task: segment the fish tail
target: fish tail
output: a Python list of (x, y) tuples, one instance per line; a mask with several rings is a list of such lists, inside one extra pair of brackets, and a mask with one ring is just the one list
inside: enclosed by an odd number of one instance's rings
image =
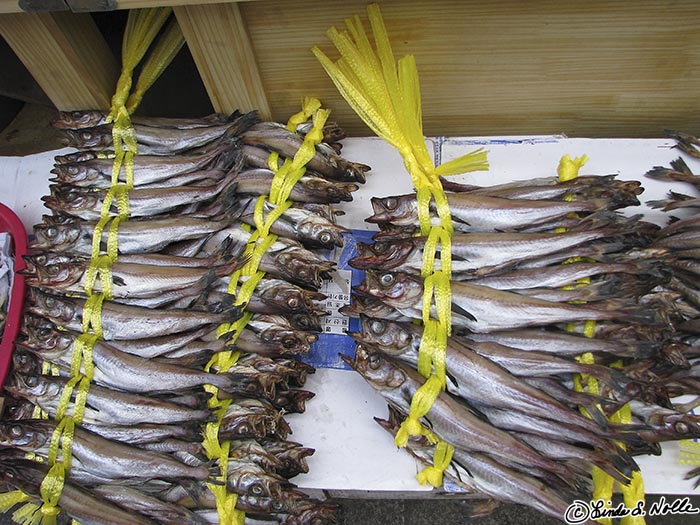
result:
[(634, 471), (638, 471), (639, 467), (630, 455), (620, 448), (620, 455), (610, 454), (604, 457), (598, 453), (591, 459), (594, 464), (614, 478), (622, 484), (628, 485), (631, 480)]
[(226, 131), (224, 135), (226, 137), (237, 137), (259, 122), (261, 121), (257, 111), (254, 110), (244, 114), (240, 114), (232, 120), (230, 127)]

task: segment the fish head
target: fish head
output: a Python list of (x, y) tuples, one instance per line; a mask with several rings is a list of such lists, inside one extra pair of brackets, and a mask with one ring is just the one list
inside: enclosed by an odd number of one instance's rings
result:
[(342, 247), (344, 244), (343, 233), (347, 233), (347, 229), (341, 227), (333, 224), (319, 216), (313, 215), (298, 222), (296, 228), (300, 239), (311, 244), (327, 248), (331, 248), (335, 246)]
[(104, 113), (98, 110), (75, 110), (73, 111), (59, 111), (58, 117), (52, 122), (53, 126), (59, 129), (77, 129), (93, 127), (97, 126), (103, 123), (105, 117)]
[(36, 288), (28, 288), (29, 308), (31, 312), (40, 316), (65, 322), (72, 320), (78, 314), (77, 307), (73, 302), (64, 299), (59, 296), (43, 292)]
[(313, 262), (309, 262), (289, 251), (285, 250), (276, 257), (277, 268), (282, 274), (293, 282), (305, 285), (311, 285), (316, 288), (320, 288), (322, 284), (318, 266)]
[(78, 220), (74, 217), (61, 213), (57, 213), (55, 211), (53, 215), (42, 215), (42, 222), (46, 225), (67, 225), (76, 224)]
[(339, 312), (344, 315), (357, 318), (362, 314), (372, 317), (386, 319), (399, 319), (404, 317), (396, 309), (386, 304), (377, 298), (367, 295), (353, 294), (351, 304), (340, 307)]
[(26, 451), (33, 452), (40, 448), (49, 440), (52, 430), (49, 425), (42, 420), (35, 420), (27, 420), (9, 421), (0, 423), (0, 446), (5, 446), (18, 448)]
[(305, 331), (316, 332), (322, 331), (320, 316), (315, 314), (313, 316), (306, 313), (296, 313), (294, 314), (286, 314), (285, 316), (293, 326)]
[(103, 149), (112, 145), (112, 138), (111, 134), (106, 127), (95, 127), (76, 130), (67, 129), (63, 131), (65, 145), (69, 147), (74, 147), (78, 149)]
[(413, 342), (413, 335), (410, 327), (404, 324), (382, 319), (361, 315), (361, 324), (362, 330), (361, 334), (362, 342), (379, 346), (382, 351), (390, 355), (399, 355), (405, 351)]
[(4, 385), (5, 393), (5, 405), (3, 411), (3, 418), (9, 421), (31, 419), (34, 413), (35, 405), (29, 400), (15, 394), (10, 390), (8, 382)]
[(377, 390), (392, 390), (401, 387), (407, 379), (405, 373), (380, 352), (369, 345), (358, 343), (356, 347), (354, 359), (342, 354), (340, 356), (349, 366), (362, 375), (364, 379), (372, 385)]
[(285, 525), (325, 525), (337, 523), (338, 519), (339, 505), (325, 501), (321, 502), (312, 500), (297, 500), (292, 507), (291, 513), (286, 516)]
[(57, 353), (62, 354), (73, 346), (73, 337), (55, 329), (46, 327), (38, 327), (26, 326), (23, 330), (24, 340), (21, 342), (27, 347), (45, 353)]
[(248, 414), (231, 418), (225, 418), (222, 424), (222, 432), (224, 432), (228, 439), (261, 439), (274, 432), (276, 427), (276, 423), (268, 414)]
[(15, 343), (17, 347), (15, 349), (12, 354), (13, 369), (15, 373), (20, 373), (30, 375), (40, 375), (42, 372), (41, 360), (29, 351), (22, 349), (22, 345)]
[(273, 344), (280, 344), (287, 354), (294, 354), (307, 353), (310, 349), (310, 345), (318, 340), (317, 334), (310, 334), (296, 330), (275, 326), (270, 326), (259, 335), (263, 341)]
[(385, 241), (377, 242), (371, 245), (367, 244), (358, 249), (358, 256), (350, 260), (349, 263), (353, 268), (360, 269), (384, 269), (388, 270), (395, 269), (404, 265), (408, 259), (410, 255), (417, 251), (415, 240), (407, 238), (390, 241)]
[(229, 469), (227, 484), (234, 492), (247, 494), (254, 497), (279, 499), (283, 493), (282, 487), (284, 480), (280, 477), (273, 474), (260, 472), (260, 467), (252, 468), (244, 463), (240, 463), (233, 469)]
[(329, 181), (323, 178), (310, 176), (301, 179), (298, 184), (303, 188), (304, 192), (311, 196), (317, 197), (327, 202), (348, 202), (352, 200), (352, 193), (358, 190), (359, 186), (353, 183), (337, 182)]
[(43, 398), (59, 398), (63, 387), (57, 382), (47, 380), (45, 376), (30, 375), (19, 373), (15, 373), (4, 387), (7, 391), (15, 395), (28, 398), (29, 400)]
[(93, 210), (98, 208), (102, 200), (102, 192), (91, 191), (63, 184), (55, 184), (50, 187), (51, 194), (47, 196), (43, 196), (42, 199), (47, 207), (53, 210), (59, 211), (63, 211), (70, 214), (83, 210)]
[(260, 293), (261, 298), (265, 303), (277, 306), (286, 312), (299, 313), (314, 311), (318, 310), (313, 300), (321, 301), (327, 297), (323, 294), (300, 289), (281, 280), (280, 283), (266, 288)]
[(667, 440), (671, 440), (692, 439), (700, 437), (700, 416), (688, 413), (668, 413), (660, 412), (651, 416), (650, 421), (655, 428), (655, 433), (662, 436)]
[[(86, 268), (87, 261), (83, 259), (73, 258), (60, 254), (55, 254), (48, 253), (35, 256), (26, 257), (25, 261), (29, 260), (26, 267), (31, 270), (31, 275), (28, 275), (26, 282), (30, 286), (66, 287), (79, 282)], [(40, 264), (42, 260), (45, 264)]]
[(75, 224), (60, 224), (38, 225), (34, 227), (35, 240), (31, 243), (30, 248), (34, 250), (51, 249), (58, 251), (64, 251), (74, 246), (80, 238), (81, 232), (80, 228)]
[(73, 184), (83, 186), (91, 182), (98, 180), (102, 173), (97, 169), (83, 163), (67, 163), (65, 164), (57, 164), (50, 172), (56, 175), (55, 181), (67, 184)]
[(365, 281), (355, 288), (358, 292), (372, 296), (386, 303), (395, 308), (415, 306), (421, 304), (423, 292), (423, 285), (419, 278), (400, 272), (366, 270), (365, 273)]
[(73, 163), (79, 163), (88, 161), (99, 158), (104, 158), (108, 156), (108, 155), (102, 152), (85, 150), (87, 151), (79, 151), (64, 155), (60, 155), (53, 158), (55, 162), (54, 166), (62, 164)]
[(375, 223), (389, 222), (400, 223), (413, 223), (418, 220), (417, 209), (417, 203), (415, 194), (408, 194), (406, 195), (384, 197), (371, 197), (371, 203), (373, 210), (373, 215), (365, 219), (366, 222)]
[(41, 464), (35, 461), (25, 459), (25, 453), (17, 449), (5, 449), (0, 452), (0, 461), (2, 464), (2, 469), (0, 469), (0, 485), (7, 487), (12, 487), (20, 490), (26, 494), (35, 497), (40, 497), (39, 492), (39, 486), (48, 469)]

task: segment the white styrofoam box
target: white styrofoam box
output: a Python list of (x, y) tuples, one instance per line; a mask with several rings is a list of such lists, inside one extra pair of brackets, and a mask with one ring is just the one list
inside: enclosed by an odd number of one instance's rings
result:
[(49, 172), (53, 167), (54, 157), (75, 151), (71, 149), (66, 148), (61, 150), (50, 151), (22, 157), (2, 157), (0, 164), (0, 201), (14, 211), (23, 223), (27, 232), (31, 234), (33, 225), (41, 222), (41, 215), (50, 213), (43, 205), (41, 197), (49, 193), (49, 178), (54, 176)]

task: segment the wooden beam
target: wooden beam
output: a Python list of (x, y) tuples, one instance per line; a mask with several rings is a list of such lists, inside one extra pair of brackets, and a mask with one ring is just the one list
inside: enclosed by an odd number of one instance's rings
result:
[(97, 28), (90, 15), (65, 12), (0, 14), (0, 33), (5, 39), (58, 110), (93, 109), (108, 109), (119, 72), (117, 61)]
[(244, 20), (236, 3), (199, 5), (175, 7), (174, 11), (192, 55), (194, 59), (215, 111), (227, 113), (237, 109), (244, 111), (257, 109), (263, 118), (270, 118), (270, 110), (258, 69), (252, 46), (249, 40)]
[[(239, 2), (250, 2), (258, 0), (166, 0), (116, 0), (116, 9), (120, 10), (153, 7), (179, 6), (197, 4), (209, 4)], [(0, 14), (7, 13), (21, 13), (25, 11), (19, 6), (18, 0), (0, 0)]]

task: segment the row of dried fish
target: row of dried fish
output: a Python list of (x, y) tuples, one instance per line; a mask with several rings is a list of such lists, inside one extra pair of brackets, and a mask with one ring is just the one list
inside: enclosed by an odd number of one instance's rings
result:
[[(591, 500), (591, 467), (596, 466), (625, 485), (638, 468), (633, 455), (660, 453), (659, 442), (700, 436), (700, 418), (690, 413), (694, 404), (676, 405), (670, 399), (681, 394), (700, 394), (696, 383), (672, 381), (673, 376), (693, 377), (698, 349), (678, 341), (676, 327), (683, 317), (676, 293), (669, 292), (676, 278), (671, 269), (681, 260), (666, 240), (669, 232), (636, 216), (625, 217), (616, 210), (640, 204), (641, 182), (619, 180), (614, 176), (582, 176), (562, 184), (552, 176), (483, 188), (444, 181), (455, 231), (451, 245), (451, 287), (452, 334), (447, 343), (446, 363), (447, 385), (421, 423), (455, 448), (454, 458), (444, 475), (467, 491), (480, 493), (494, 500), (527, 505), (563, 521), (567, 507), (575, 500)], [(351, 334), (358, 342), (355, 358), (345, 358), (390, 405), (390, 419), (377, 421), (393, 434), (409, 411), (412, 396), (425, 380), (415, 370), (423, 331), (414, 321), (422, 318), (424, 238), (416, 236), (418, 220), (415, 194), (371, 199), (374, 213), (367, 221), (379, 225), (372, 244), (360, 244), (351, 265), (365, 271), (365, 281), (354, 288), (353, 302), (343, 312), (363, 318), (361, 332)], [(408, 450), (422, 462), (432, 463), (432, 447), (422, 438), (409, 441)], [(628, 402), (633, 417), (625, 424), (611, 424), (607, 418)], [(596, 380), (597, 389), (573, 388), (578, 375)], [(438, 253), (434, 266), (440, 268), (442, 254)], [(585, 354), (591, 358), (584, 362), (576, 358)]]
[[(319, 145), (313, 165), (290, 194), (293, 202), (270, 230), (279, 237), (261, 258), (259, 269), (267, 273), (245, 305), (237, 306), (228, 291), (230, 275), (250, 261), (245, 247), (253, 241), (247, 224), (255, 225), (257, 196), (270, 193), (273, 173), (252, 161), (279, 151), (281, 160), (297, 151), (307, 127), (291, 133), (278, 124), (258, 122), (256, 114), (217, 115), (195, 120), (136, 119), (134, 128), (140, 154), (134, 158), (134, 188), (128, 192), (129, 220), (121, 221), (117, 230), (105, 226), (100, 250), (119, 249), (116, 261), (102, 266), (93, 259), (93, 233), (105, 211), (113, 217), (124, 212), (127, 203), (111, 188), (111, 126), (100, 111), (63, 113), (56, 123), (79, 153), (57, 157), (51, 194), (42, 200), (53, 213), (37, 226), (27, 261), (28, 305), (6, 389), (13, 399), (0, 426), (3, 482), (36, 497), (47, 467), (24, 459), (27, 452), (44, 459), (65, 400), (78, 401), (84, 394), (74, 385), (76, 343), (88, 322), (99, 323), (102, 335), (91, 350), (92, 376), (81, 426), (76, 428), (72, 451), (72, 467), (58, 506), (82, 523), (218, 523), (216, 501), (207, 484), (217, 484), (221, 467), (208, 459), (201, 440), (207, 424), (219, 420), (218, 440), (231, 442), (225, 486), (239, 497), (235, 506), (246, 513), (248, 521), (259, 519), (289, 524), (336, 522), (336, 506), (315, 500), (298, 491), (289, 479), (308, 470), (307, 458), (314, 451), (287, 439), (292, 430), (283, 415), (302, 411), (313, 394), (302, 387), (314, 369), (294, 357), (309, 352), (321, 329), (319, 318), (325, 313), (319, 288), (334, 265), (316, 250), (342, 245), (344, 229), (336, 225), (332, 204), (351, 200), (368, 167), (347, 162), (336, 153), (342, 133), (337, 126), (327, 126), (328, 145)], [(231, 350), (243, 353), (230, 369), (215, 373), (207, 367), (214, 353)], [(245, 310), (253, 316), (232, 343), (227, 335), (217, 337), (218, 326), (239, 320)], [(222, 415), (210, 408), (203, 385), (213, 385), (230, 404)], [(92, 317), (86, 288), (105, 295), (99, 322)], [(69, 402), (66, 416), (75, 416), (75, 406)], [(268, 203), (262, 207), (265, 217), (274, 207)], [(50, 418), (37, 420), (37, 409)]]

